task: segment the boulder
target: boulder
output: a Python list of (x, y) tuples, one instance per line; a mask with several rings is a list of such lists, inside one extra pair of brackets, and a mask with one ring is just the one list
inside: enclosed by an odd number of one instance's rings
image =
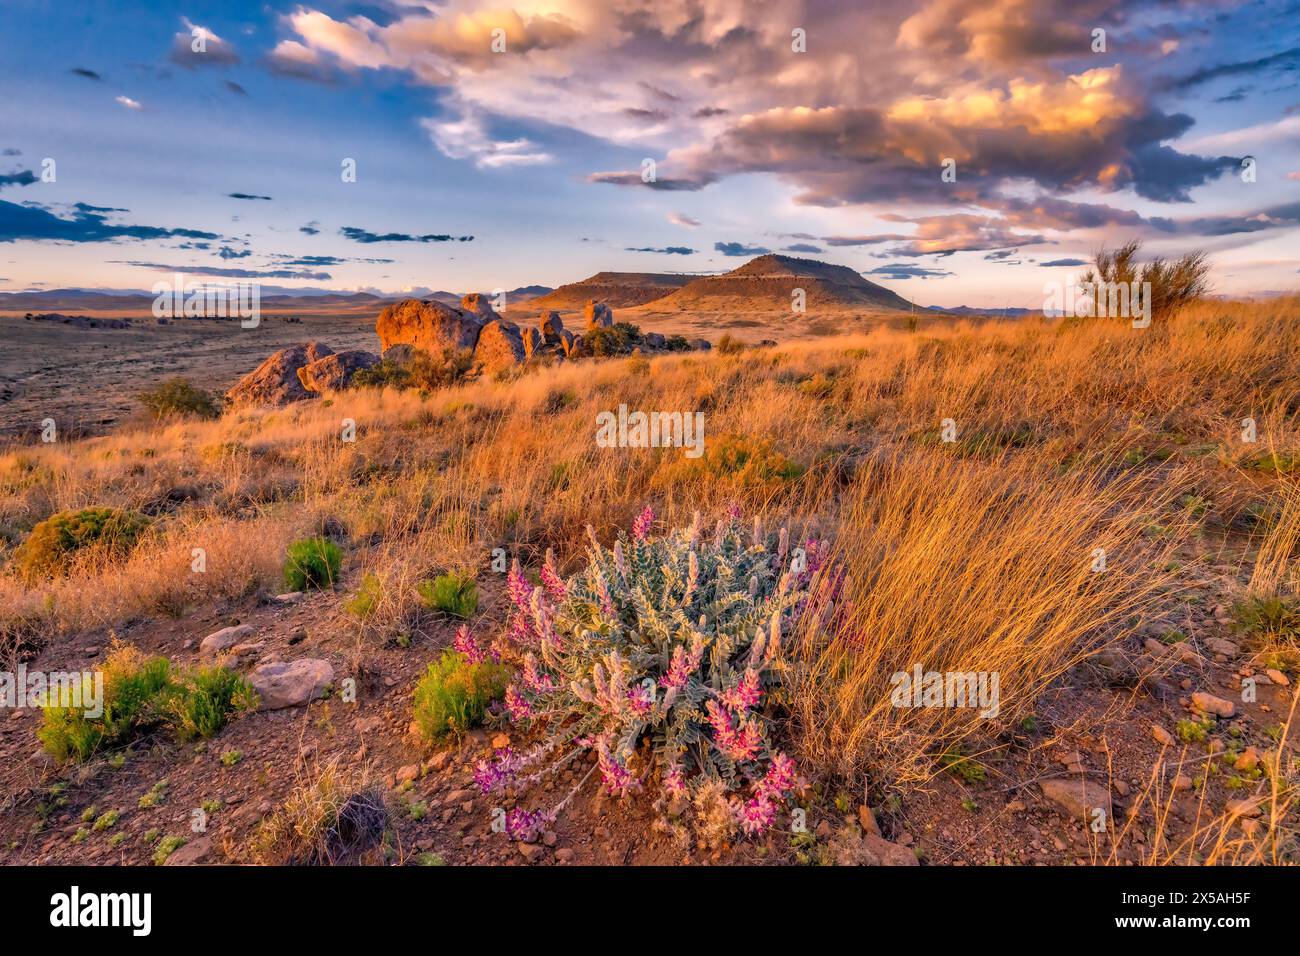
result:
[(837, 866), (919, 866), (915, 853), (907, 847), (891, 842), (876, 834), (866, 832), (859, 835), (851, 828), (845, 828), (830, 842), (830, 849)]
[(189, 866), (202, 864), (212, 849), (212, 842), (211, 837), (204, 835), (187, 842), (169, 855), (164, 863), (165, 866)]
[(259, 697), (259, 710), (275, 710), (305, 704), (323, 694), (326, 688), (334, 679), (333, 667), (327, 660), (302, 658), (291, 662), (271, 662), (260, 665), (248, 676), (248, 681)]
[(353, 376), (357, 371), (377, 364), (380, 358), (373, 353), (360, 350), (350, 350), (327, 356), (298, 369), (297, 374), (302, 385), (309, 392), (320, 393), (331, 391), (339, 391), (348, 388)]
[(505, 320), (497, 320), (484, 325), (475, 350), (475, 358), (488, 370), (498, 369), (520, 364), (525, 360), (526, 355), (522, 336), (518, 326)]
[(522, 339), (525, 355), (531, 357), (544, 343), (544, 338), (542, 334), (538, 329), (532, 328), (526, 328), (522, 330)]
[(493, 308), (489, 297), (480, 293), (473, 293), (465, 295), (462, 299), (461, 310), (477, 315), (482, 325), (500, 318)]
[(242, 642), (244, 638), (253, 634), (254, 630), (252, 626), (246, 624), (223, 628), (205, 637), (200, 644), (200, 654), (215, 654), (225, 651)]
[(1228, 718), (1234, 716), (1235, 708), (1233, 702), (1216, 696), (1207, 692), (1197, 691), (1192, 694), (1191, 701), (1193, 708), (1207, 714), (1213, 714), (1219, 717)]
[(712, 346), (710, 342), (701, 338), (696, 338), (698, 339), (691, 340), (689, 344), (690, 348), (694, 350), (707, 351), (711, 350)]
[(612, 311), (608, 305), (589, 300), (584, 309), (585, 327), (589, 330), (595, 328), (610, 328), (614, 324)]
[(407, 299), (383, 308), (375, 325), (384, 354), (393, 346), (403, 344), (438, 355), (445, 349), (473, 349), (477, 343), (482, 325), (477, 315), (433, 300)]
[(297, 374), (299, 369), (333, 354), (333, 350), (321, 343), (311, 342), (281, 350), (273, 354), (226, 393), (227, 399), (233, 404), (281, 405), (314, 397), (303, 385)]
[(1044, 796), (1053, 802), (1069, 816), (1082, 822), (1091, 823), (1096, 809), (1100, 808), (1105, 812), (1106, 818), (1105, 822), (1109, 825), (1112, 810), (1110, 794), (1106, 787), (1080, 777), (1046, 779), (1040, 782), (1040, 787)]
[(560, 344), (565, 331), (562, 319), (559, 312), (552, 310), (542, 312), (540, 325), (541, 333), (548, 344)]
[(649, 348), (659, 350), (666, 348), (666, 337), (660, 333), (648, 332), (643, 335), (643, 344)]
[(414, 357), (416, 350), (412, 345), (403, 343), (394, 345), (383, 350), (382, 355), (383, 361), (398, 365), (407, 365)]

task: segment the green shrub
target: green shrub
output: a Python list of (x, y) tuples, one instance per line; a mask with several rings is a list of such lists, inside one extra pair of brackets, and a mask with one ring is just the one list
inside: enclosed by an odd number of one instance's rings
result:
[(86, 714), (90, 699), (84, 695), (82, 707), (46, 706), (37, 736), (46, 751), (60, 763), (86, 760), (102, 747), (119, 745), (148, 730), (158, 727), (170, 727), (181, 740), (212, 736), (222, 728), (233, 713), (255, 707), (255, 693), (235, 671), (219, 667), (202, 667), (192, 670), (175, 670), (165, 657), (146, 657), (133, 647), (122, 645), (113, 648), (103, 666), (103, 713), (95, 718)]
[(679, 488), (692, 481), (703, 481), (710, 485), (726, 484), (738, 489), (753, 490), (767, 488), (774, 491), (802, 475), (805, 469), (774, 449), (769, 442), (736, 435), (724, 435), (707, 443), (702, 457), (692, 459), (683, 457), (666, 459), (656, 475), (656, 483), (667, 488)]
[(236, 672), (228, 668), (212, 666), (198, 668), (184, 673), (177, 682), (176, 691), (170, 701), (170, 721), (181, 740), (212, 737), (222, 729), (234, 713), (254, 710), (257, 704), (256, 694), (248, 683)]
[(30, 581), (64, 572), (78, 553), (92, 546), (102, 548), (107, 554), (116, 556), (128, 553), (150, 524), (147, 517), (136, 512), (110, 507), (91, 507), (73, 511), (59, 512), (37, 524), (25, 540), (15, 551), (14, 562), (19, 575), (25, 580)]
[(1237, 603), (1233, 606), (1234, 629), (1245, 636), (1257, 639), (1267, 646), (1280, 646), (1300, 650), (1300, 600), (1273, 596), (1255, 596)]
[(166, 835), (159, 843), (152, 858), (155, 865), (161, 866), (165, 864), (170, 855), (186, 843), (185, 838), (174, 835)]
[(473, 350), (446, 348), (437, 357), (424, 350), (414, 350), (409, 360), (401, 361), (385, 359), (374, 365), (356, 372), (352, 380), (353, 387), (373, 387), (414, 388), (429, 390), (453, 385), (465, 380), (473, 366)]
[(344, 604), (345, 611), (353, 616), (363, 620), (369, 617), (382, 600), (383, 594), (383, 584), (379, 577), (372, 573), (367, 573), (364, 577), (360, 587), (355, 595)]
[(337, 545), (322, 536), (294, 541), (288, 548), (284, 570), (285, 585), (291, 591), (303, 591), (309, 587), (332, 588), (339, 575), (342, 559), (342, 551)]
[(139, 397), (140, 402), (157, 420), (173, 416), (190, 416), (207, 419), (216, 418), (220, 413), (220, 406), (211, 394), (194, 386), (184, 378), (176, 377), (167, 380), (144, 392)]
[[(171, 664), (163, 657), (147, 658), (133, 647), (119, 646), (110, 653), (103, 667), (103, 714), (97, 717), (87, 716), (85, 707), (45, 706), (43, 713), (43, 723), (36, 733), (46, 752), (61, 764), (70, 760), (84, 761), (101, 747), (123, 742), (142, 729), (162, 722), (166, 694), (171, 686)], [(92, 690), (88, 683), (82, 693)]]
[(482, 722), (490, 703), (502, 697), (508, 680), (508, 670), (489, 660), (471, 664), (462, 653), (447, 649), (438, 662), (430, 664), (415, 689), (413, 718), (422, 736), (431, 742), (449, 733), (460, 734)]
[(441, 576), (431, 581), (422, 581), (418, 586), (418, 593), (426, 606), (458, 619), (465, 620), (474, 614), (478, 606), (478, 594), (476, 582), (471, 577), (452, 572)]
[(642, 339), (642, 333), (638, 327), (630, 323), (619, 322), (608, 328), (599, 327), (588, 330), (583, 336), (583, 343), (595, 356), (605, 357), (628, 354)]

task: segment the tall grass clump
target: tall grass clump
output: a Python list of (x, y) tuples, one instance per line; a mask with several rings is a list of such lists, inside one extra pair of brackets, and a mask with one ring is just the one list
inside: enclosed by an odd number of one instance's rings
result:
[[(1169, 575), (1159, 570), (1170, 543), (1147, 536), (1148, 515), (1132, 504), (1146, 496), (1146, 507), (1158, 510), (1167, 492), (1104, 473), (1058, 474), (1032, 462), (985, 463), (949, 458), (931, 450), (876, 455), (863, 463), (845, 494), (834, 552), (844, 568), (842, 614), (813, 616), (799, 631), (796, 674), (790, 696), (800, 753), (813, 765), (856, 781), (866, 772), (893, 782), (929, 778), (940, 766), (937, 757), (993, 737), (1030, 712), (1036, 699), (1054, 679), (1118, 636), (1156, 600)], [(999, 678), (996, 713), (973, 707), (895, 705), (896, 674), (913, 674), (918, 664), (923, 673), (982, 673)]]
[(195, 386), (183, 377), (175, 377), (164, 381), (140, 394), (139, 401), (155, 420), (160, 420), (172, 417), (194, 417), (202, 419), (214, 419), (220, 415), (221, 409), (219, 402), (208, 392)]
[(383, 861), (379, 851), (390, 823), (390, 815), (381, 790), (367, 785), (361, 774), (341, 769), (335, 761), (318, 769), (313, 776), (301, 780), (281, 806), (261, 822), (245, 851), (252, 862), (268, 865), (337, 865), (377, 863)]
[(473, 577), (455, 572), (450, 572), (434, 579), (420, 582), (418, 591), (425, 606), (457, 619), (466, 620), (477, 611), (479, 600), (477, 585)]
[(1152, 318), (1165, 316), (1184, 305), (1202, 298), (1209, 292), (1207, 253), (1197, 250), (1173, 260), (1158, 257), (1139, 264), (1136, 258), (1142, 244), (1137, 240), (1130, 240), (1114, 250), (1099, 249), (1094, 258), (1094, 267), (1081, 277), (1080, 284), (1084, 289), (1101, 285), (1142, 285), (1149, 283)]
[(336, 544), (324, 537), (314, 537), (295, 541), (288, 547), (284, 569), (284, 584), (291, 591), (302, 591), (312, 587), (323, 589), (332, 588), (338, 579), (343, 555), (342, 551)]

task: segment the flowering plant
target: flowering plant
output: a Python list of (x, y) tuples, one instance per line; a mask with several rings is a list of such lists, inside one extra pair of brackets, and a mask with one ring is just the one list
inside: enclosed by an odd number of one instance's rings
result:
[(752, 834), (768, 828), (797, 780), (794, 762), (771, 744), (771, 697), (785, 668), (781, 657), (782, 631), (807, 597), (819, 558), (815, 544), (792, 550), (786, 530), (766, 536), (757, 520), (749, 533), (733, 513), (706, 534), (697, 513), (691, 525), (656, 538), (652, 533), (655, 515), (647, 508), (609, 550), (591, 533), (585, 568), (567, 579), (559, 573), (549, 552), (537, 588), (514, 565), (507, 580), (511, 607), (506, 654), (519, 665), (519, 676), (506, 691), (506, 708), (514, 723), (543, 730), (541, 743), (525, 754), (508, 750), (480, 763), (476, 777), (485, 792), (510, 785), (520, 790), (577, 755), (594, 751), (605, 790), (621, 797), (656, 784), (663, 808), (678, 816), (705, 794), (723, 794), (730, 825)]

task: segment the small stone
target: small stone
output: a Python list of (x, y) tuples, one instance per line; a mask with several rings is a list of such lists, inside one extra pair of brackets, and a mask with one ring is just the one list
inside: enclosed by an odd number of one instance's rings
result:
[(566, 847), (555, 850), (555, 856), (556, 860), (562, 863), (566, 863), (571, 862), (574, 858), (574, 850)]
[(254, 629), (249, 625), (237, 625), (224, 628), (206, 636), (200, 643), (200, 653), (211, 655), (224, 651), (242, 642), (242, 639), (252, 634)]
[(1191, 699), (1193, 707), (1205, 713), (1212, 714), (1227, 718), (1234, 716), (1235, 708), (1232, 702), (1203, 691), (1194, 692)]
[(1006, 806), (1006, 811), (1014, 813), (1019, 813), (1025, 811), (1027, 807), (1023, 800), (1016, 799), (1009, 802)]
[(555, 847), (557, 840), (557, 835), (552, 831), (546, 831), (543, 835), (543, 844), (548, 847)]
[(1234, 765), (1235, 770), (1247, 772), (1254, 770), (1259, 765), (1260, 756), (1257, 750), (1254, 746), (1248, 746), (1238, 757)]
[(1256, 799), (1244, 799), (1240, 800), (1230, 799), (1226, 803), (1226, 809), (1229, 815), (1233, 817), (1257, 817), (1261, 815), (1261, 810)]
[(508, 734), (501, 733), (493, 737), (492, 742), (492, 747), (495, 749), (502, 749), (510, 746), (511, 739)]
[(1123, 797), (1128, 796), (1130, 789), (1129, 785), (1126, 781), (1120, 780), (1114, 780), (1114, 789)]
[(1153, 724), (1151, 729), (1154, 739), (1163, 746), (1173, 746), (1175, 743), (1175, 738), (1166, 730), (1158, 724)]
[(1059, 778), (1040, 781), (1040, 787), (1044, 796), (1055, 803), (1071, 817), (1091, 822), (1095, 810), (1099, 808), (1105, 811), (1107, 818), (1111, 817), (1111, 801), (1109, 791), (1104, 787), (1094, 782), (1078, 778)]
[(542, 856), (545, 851), (542, 847), (536, 844), (524, 843), (517, 843), (517, 847), (521, 855), (530, 863), (535, 862)]
[(400, 784), (415, 780), (419, 777), (421, 769), (420, 764), (413, 764), (400, 767), (396, 774), (396, 782)]
[(1186, 791), (1192, 789), (1193, 783), (1191, 779), (1187, 776), (1179, 773), (1172, 782), (1172, 787), (1174, 791)]
[(1240, 651), (1238, 645), (1234, 642), (1221, 638), (1211, 637), (1204, 640), (1204, 642), (1207, 648), (1215, 654), (1222, 655), (1228, 658), (1236, 657)]
[(826, 839), (831, 834), (831, 829), (828, 821), (824, 819), (819, 822), (819, 823), (815, 830), (815, 836), (819, 839)]
[(276, 602), (290, 604), (295, 603), (303, 598), (305, 592), (299, 591), (293, 591), (275, 595), (274, 599)]
[(1273, 683), (1282, 686), (1289, 686), (1290, 682), (1289, 678), (1279, 670), (1272, 668), (1267, 668), (1264, 673)]

